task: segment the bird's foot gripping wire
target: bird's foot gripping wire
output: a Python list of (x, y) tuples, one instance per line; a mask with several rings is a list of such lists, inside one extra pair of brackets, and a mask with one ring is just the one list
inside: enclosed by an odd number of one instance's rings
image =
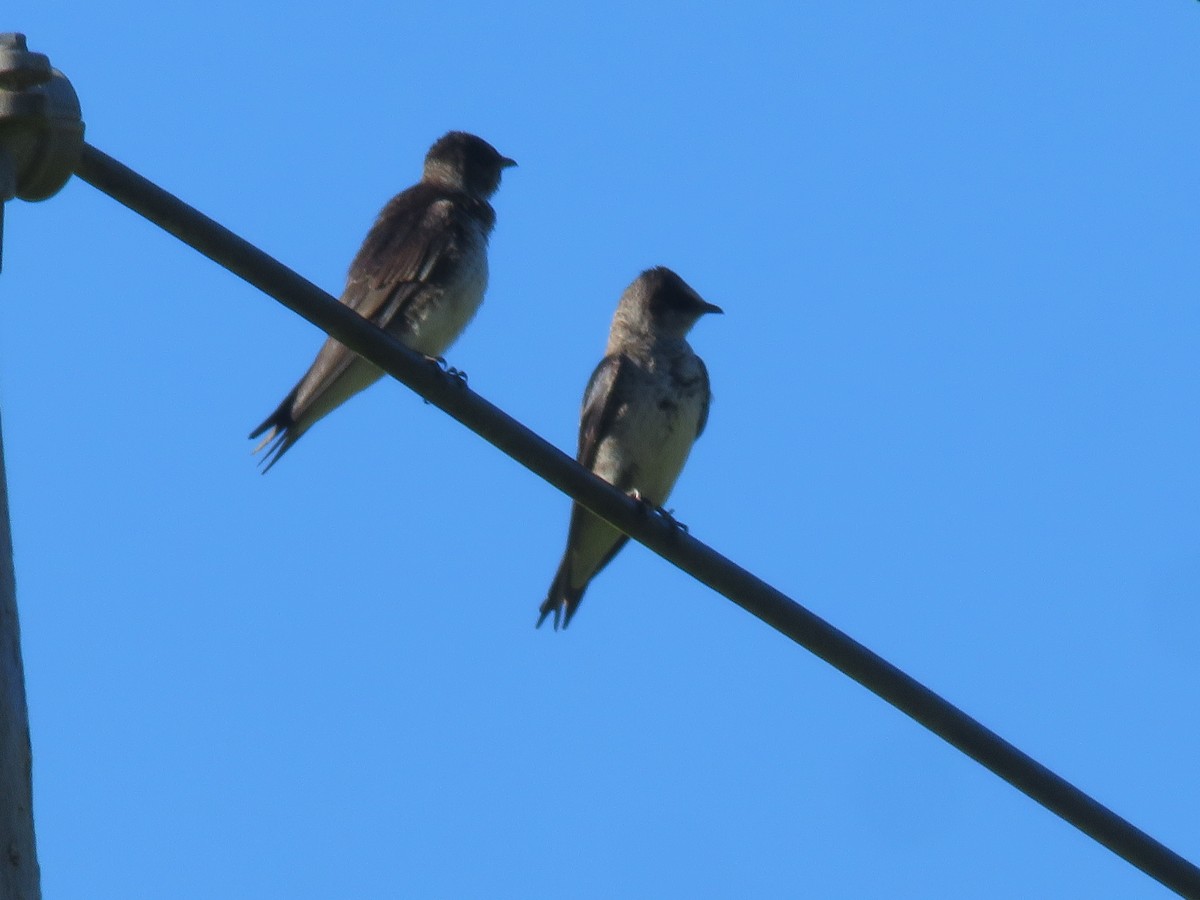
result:
[(448, 376), (457, 379), (464, 387), (468, 382), (468, 376), (466, 372), (454, 367), (449, 366), (444, 357), (428, 357), (428, 359), (438, 367), (444, 373)]
[(656, 515), (662, 518), (675, 530), (684, 534), (688, 534), (689, 530), (687, 525), (677, 520), (674, 516), (674, 510), (669, 510), (663, 507), (655, 505), (644, 497), (635, 489), (628, 494), (633, 499), (638, 502), (642, 513), (646, 515)]
[(655, 514), (665, 519), (674, 530), (683, 534), (689, 534), (689, 528), (685, 523), (681, 522), (674, 517), (674, 510), (658, 507), (654, 509)]
[[(444, 373), (448, 377), (453, 379), (459, 384), (465, 387), (468, 382), (468, 376), (466, 372), (448, 365), (447, 361), (442, 357), (436, 357), (426, 356), (427, 361), (434, 365)], [(429, 405), (430, 401), (425, 399), (425, 404)]]

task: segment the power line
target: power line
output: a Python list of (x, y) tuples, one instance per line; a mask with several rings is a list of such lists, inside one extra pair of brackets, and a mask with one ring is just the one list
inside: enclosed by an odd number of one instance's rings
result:
[(384, 370), (547, 481), (641, 543), (828, 662), (1062, 818), (1181, 896), (1200, 899), (1200, 869), (1087, 795), (882, 658), (746, 570), (661, 517), (647, 514), (643, 506), (577, 464), (574, 460), (443, 371), (257, 248), (97, 149), (85, 143), (75, 174), (296, 312)]

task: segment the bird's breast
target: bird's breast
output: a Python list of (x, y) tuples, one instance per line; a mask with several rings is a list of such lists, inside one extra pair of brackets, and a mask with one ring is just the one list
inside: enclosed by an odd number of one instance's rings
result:
[(705, 401), (705, 388), (701, 383), (685, 384), (670, 376), (669, 371), (640, 371), (636, 388), (620, 399), (609, 433), (599, 442), (593, 468), (597, 474), (626, 491), (636, 490), (646, 499), (658, 506), (665, 502), (679, 475), (694, 443)]
[(409, 315), (413, 349), (432, 357), (441, 356), (452, 345), (476, 314), (482, 302), (488, 281), (487, 238), (481, 229), (468, 232), (455, 264), (447, 274), (442, 284), (428, 291), (426, 300)]

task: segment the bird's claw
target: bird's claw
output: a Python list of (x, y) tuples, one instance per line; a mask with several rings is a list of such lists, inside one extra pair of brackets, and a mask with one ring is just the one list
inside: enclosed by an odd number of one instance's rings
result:
[(665, 520), (674, 529), (685, 534), (689, 534), (689, 529), (687, 525), (677, 520), (674, 516), (674, 509), (669, 510), (662, 507), (655, 507), (654, 512)]
[(674, 529), (685, 534), (689, 533), (688, 526), (676, 519), (673, 514), (675, 510), (669, 510), (655, 505), (641, 494), (639, 490), (635, 489), (627, 494), (638, 503), (639, 509), (643, 515), (654, 514), (664, 519)]
[[(434, 357), (430, 356), (425, 358), (432, 364), (436, 366), (447, 376), (454, 379), (461, 385), (466, 386), (468, 382), (468, 376), (466, 372), (449, 365), (444, 357)], [(429, 400), (425, 400), (427, 405)]]

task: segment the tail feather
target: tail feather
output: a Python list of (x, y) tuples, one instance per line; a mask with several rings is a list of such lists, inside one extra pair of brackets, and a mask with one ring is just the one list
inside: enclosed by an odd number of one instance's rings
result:
[(548, 617), (553, 613), (553, 626), (555, 631), (566, 629), (578, 608), (587, 587), (571, 588), (566, 570), (566, 560), (565, 560), (554, 580), (547, 597), (541, 605), (539, 618), (534, 628), (539, 628)]
[(273, 412), (250, 435), (251, 439), (267, 435), (254, 452), (270, 446), (263, 460), (263, 473), (269, 470), (309, 428), (348, 399), (380, 379), (384, 373), (372, 364), (348, 350), (331, 338), (322, 349), (313, 365)]
[(296, 428), (296, 421), (293, 405), (299, 386), (297, 386), (265, 420), (249, 435), (249, 440), (265, 435), (252, 452), (256, 455), (266, 447), (267, 453), (259, 462), (263, 474), (270, 470), (300, 437), (303, 431)]

